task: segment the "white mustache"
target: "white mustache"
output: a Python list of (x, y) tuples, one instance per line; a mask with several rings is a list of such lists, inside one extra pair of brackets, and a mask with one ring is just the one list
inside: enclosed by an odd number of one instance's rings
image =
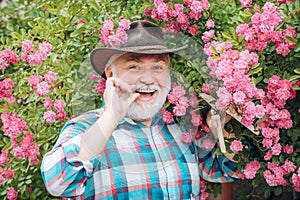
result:
[(145, 90), (143, 91), (151, 90), (155, 90), (160, 91), (161, 90), (159, 86), (155, 84), (149, 85), (141, 84), (137, 84), (135, 90), (135, 91), (140, 90)]

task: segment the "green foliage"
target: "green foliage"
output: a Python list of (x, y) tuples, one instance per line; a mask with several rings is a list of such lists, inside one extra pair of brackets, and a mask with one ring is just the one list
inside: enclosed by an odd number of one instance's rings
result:
[[(0, 3), (0, 51), (7, 49), (11, 49), (21, 57), (21, 45), (23, 40), (30, 40), (38, 43), (47, 42), (52, 45), (52, 53), (41, 66), (33, 67), (25, 63), (20, 62), (0, 72), (0, 82), (9, 76), (15, 83), (13, 94), (19, 102), (8, 104), (3, 100), (1, 104), (0, 114), (4, 112), (16, 112), (21, 119), (27, 122), (29, 132), (33, 134), (35, 143), (39, 146), (40, 154), (39, 158), (40, 162), (36, 165), (30, 163), (26, 160), (13, 159), (10, 154), (11, 163), (9, 164), (15, 175), (13, 179), (7, 179), (6, 183), (0, 186), (0, 199), (6, 198), (6, 189), (13, 188), (18, 191), (18, 199), (55, 199), (46, 192), (40, 173), (40, 167), (42, 156), (52, 148), (58, 137), (60, 131), (66, 120), (62, 121), (57, 120), (55, 123), (47, 124), (43, 118), (43, 114), (46, 110), (43, 105), (45, 98), (38, 97), (28, 83), (28, 78), (32, 75), (43, 75), (50, 70), (55, 72), (57, 76), (55, 86), (47, 96), (53, 99), (61, 99), (65, 101), (67, 105), (66, 110), (68, 119), (88, 110), (101, 107), (101, 98), (92, 89), (95, 84), (88, 77), (89, 73), (94, 73), (91, 68), (88, 57), (89, 53), (97, 46), (101, 45), (99, 41), (100, 31), (103, 21), (109, 18), (116, 20), (121, 17), (135, 19), (139, 19), (144, 8), (135, 2), (131, 1), (117, 1), (103, 0), (81, 1), (68, 0), (52, 1), (30, 1), (19, 0), (15, 1), (4, 1)], [(0, 149), (5, 150), (11, 148), (11, 144), (7, 136), (0, 130)], [(77, 24), (80, 18), (84, 19), (84, 23)], [(8, 106), (5, 108), (1, 107), (4, 102)]]
[[(121, 17), (132, 20), (145, 19), (143, 13), (146, 8), (153, 7), (153, 0), (132, 0), (123, 1), (101, 0), (80, 1), (72, 0), (35, 0), (31, 1), (21, 0), (10, 1), (5, 0), (0, 3), (0, 50), (11, 49), (20, 56), (22, 40), (30, 40), (37, 43), (48, 42), (52, 45), (52, 53), (40, 66), (34, 67), (22, 62), (0, 71), (0, 81), (8, 77), (16, 83), (13, 92), (18, 101), (12, 104), (7, 104), (3, 99), (0, 109), (0, 114), (4, 112), (16, 112), (20, 118), (26, 121), (30, 132), (34, 134), (35, 140), (40, 149), (39, 161), (43, 155), (51, 149), (58, 137), (60, 131), (66, 120), (49, 124), (43, 119), (44, 107), (44, 98), (38, 97), (28, 83), (28, 78), (33, 74), (43, 76), (49, 70), (54, 71), (58, 77), (55, 86), (47, 96), (53, 99), (63, 99), (67, 104), (66, 110), (68, 119), (88, 110), (99, 108), (101, 104), (101, 97), (90, 89), (97, 84), (88, 78), (89, 73), (95, 73), (91, 68), (88, 56), (92, 49), (101, 45), (99, 41), (101, 27), (104, 21), (109, 18), (117, 22)], [(210, 10), (202, 12), (202, 17), (195, 23), (199, 28), (199, 35), (195, 36), (188, 35), (187, 31), (182, 31), (188, 38), (193, 51), (188, 51), (179, 56), (174, 55), (173, 68), (182, 75), (184, 82), (196, 88), (196, 92), (200, 92), (201, 87), (210, 77), (202, 47), (204, 43), (201, 38), (202, 33), (206, 31), (205, 22), (209, 19), (215, 19), (215, 35), (214, 40), (231, 42), (236, 50), (244, 50), (245, 42), (242, 36), (237, 36), (235, 28), (240, 24), (249, 23), (253, 14), (247, 9), (243, 8), (237, 0), (210, 1)], [(300, 17), (300, 0), (286, 4), (280, 4), (274, 0), (269, 0), (279, 6), (279, 12), (284, 19), (277, 30), (283, 30), (289, 27), (296, 27), (297, 42), (288, 37), (284, 38), (291, 43), (296, 43), (294, 47), (286, 58), (277, 54), (273, 45), (269, 44), (267, 48), (259, 53), (259, 63), (251, 68), (248, 74), (251, 78), (253, 84), (260, 88), (265, 88), (270, 77), (274, 75), (296, 82), (300, 80), (300, 29), (299, 25)], [(0, 199), (6, 199), (6, 190), (12, 186), (18, 191), (19, 199), (55, 199), (46, 192), (40, 173), (40, 162), (36, 165), (30, 163), (26, 160), (11, 159), (10, 166), (15, 171), (15, 177), (6, 181), (5, 185), (0, 185)], [(261, 144), (261, 136), (255, 137), (248, 130), (235, 120), (231, 120), (226, 126), (226, 130), (234, 131), (237, 138), (243, 140), (250, 140), (249, 145), (252, 149), (251, 158), (248, 150), (233, 157), (238, 160), (240, 169), (251, 159), (257, 159), (263, 162), (263, 155), (266, 151)], [(299, 153), (300, 145), (300, 118), (298, 110), (300, 107), (299, 92), (295, 98), (287, 103), (286, 107), (290, 112), (294, 123), (292, 128), (281, 132), (282, 146), (286, 143), (293, 144), (296, 151), (287, 157), (300, 167)], [(267, 188), (261, 192), (265, 199), (293, 192), (283, 187), (268, 187), (264, 181), (262, 171), (260, 171), (256, 178), (249, 182), (249, 190), (246, 199), (257, 198), (256, 188)], [(5, 134), (4, 136), (1, 123), (0, 149), (5, 150), (11, 148), (11, 143)], [(251, 9), (255, 6), (261, 9), (266, 1), (253, 1)], [(200, 109), (206, 114), (208, 105), (203, 102)], [(284, 162), (285, 157), (274, 157), (272, 161)], [(172, 3), (182, 3), (182, 0), (173, 0)], [(81, 18), (85, 23), (77, 23)], [(295, 200), (300, 195), (294, 193)]]

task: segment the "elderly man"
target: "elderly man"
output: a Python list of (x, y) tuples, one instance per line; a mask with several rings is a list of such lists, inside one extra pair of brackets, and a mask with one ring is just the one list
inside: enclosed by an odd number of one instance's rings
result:
[(97, 72), (107, 78), (104, 96), (104, 105), (101, 109), (88, 112), (68, 122), (62, 130), (59, 138), (53, 149), (44, 156), (42, 167), (42, 175), (47, 189), (52, 195), (65, 197), (71, 199), (192, 199), (200, 197), (200, 177), (216, 182), (229, 182), (234, 180), (234, 172), (236, 165), (223, 156), (215, 156), (212, 151), (201, 150), (199, 144), (183, 142), (181, 137), (183, 130), (181, 126), (175, 123), (165, 124), (159, 112), (163, 105), (170, 90), (170, 61), (169, 55), (185, 48), (168, 49), (163, 38), (162, 30), (152, 23), (145, 21), (136, 21), (131, 24), (130, 28), (127, 32), (128, 38), (127, 42), (122, 46), (111, 48), (106, 47), (95, 49), (90, 56), (92, 65)]

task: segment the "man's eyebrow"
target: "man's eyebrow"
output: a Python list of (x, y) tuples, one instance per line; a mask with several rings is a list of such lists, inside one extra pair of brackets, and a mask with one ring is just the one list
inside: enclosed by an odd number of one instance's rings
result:
[(141, 62), (140, 58), (138, 56), (132, 55), (133, 56), (129, 56), (126, 61), (129, 62), (130, 61)]
[(165, 56), (158, 56), (156, 60), (156, 62), (165, 61), (166, 63), (166, 59)]

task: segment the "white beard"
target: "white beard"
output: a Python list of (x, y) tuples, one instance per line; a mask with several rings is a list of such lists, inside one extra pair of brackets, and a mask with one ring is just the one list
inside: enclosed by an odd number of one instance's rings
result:
[(161, 88), (157, 85), (145, 86), (147, 85), (141, 84), (143, 85), (138, 85), (137, 88), (148, 88), (155, 89), (157, 90), (157, 94), (156, 98), (153, 103), (141, 103), (133, 102), (129, 109), (127, 113), (127, 116), (134, 120), (147, 120), (153, 118), (160, 110), (163, 106), (166, 100), (168, 94), (171, 88), (171, 81), (169, 77), (169, 79), (166, 88)]

